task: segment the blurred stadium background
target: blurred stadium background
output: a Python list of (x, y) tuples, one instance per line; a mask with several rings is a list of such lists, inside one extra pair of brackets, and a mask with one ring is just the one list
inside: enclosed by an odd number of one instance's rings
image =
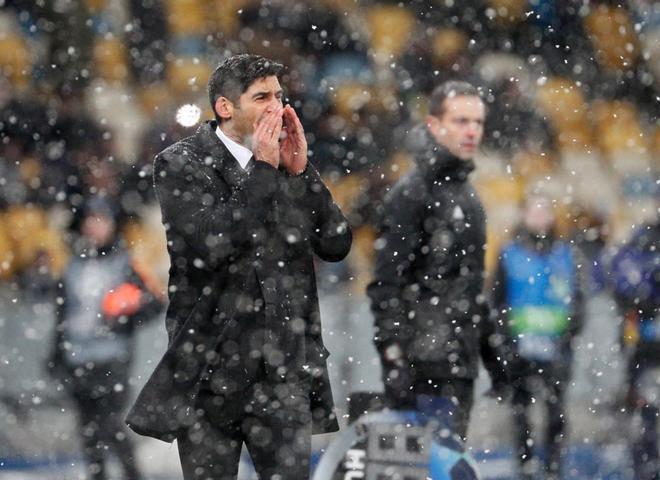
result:
[[(283, 79), (288, 101), (300, 112), (315, 162), (353, 225), (355, 245), (348, 259), (337, 265), (319, 265), (324, 336), (331, 354), (331, 374), (338, 408), (346, 413), (346, 397), (354, 390), (380, 390), (380, 368), (371, 341), (371, 318), (364, 291), (370, 276), (376, 209), (384, 191), (412, 162), (401, 146), (406, 133), (426, 112), (427, 96), (436, 84), (448, 79), (466, 79), (480, 86), (488, 105), (487, 137), (478, 158), (474, 179), (489, 214), (488, 268), (493, 268), (499, 247), (519, 220), (519, 203), (531, 191), (547, 193), (554, 201), (562, 234), (585, 247), (609, 248), (626, 239), (634, 227), (655, 215), (660, 157), (660, 5), (652, 0), (431, 0), (425, 1), (325, 0), (0, 0), (0, 478), (83, 478), (78, 441), (66, 398), (54, 390), (43, 366), (52, 339), (53, 303), (47, 292), (69, 259), (71, 235), (80, 207), (90, 195), (105, 196), (121, 209), (123, 235), (138, 259), (165, 284), (168, 266), (163, 229), (151, 187), (151, 161), (159, 150), (194, 131), (198, 122), (211, 117), (205, 86), (211, 71), (226, 55), (242, 52), (261, 53), (289, 66)], [(577, 350), (569, 406), (572, 478), (628, 478), (627, 429), (634, 428), (616, 407), (623, 373), (618, 343), (619, 321), (607, 292), (593, 288), (588, 307), (588, 322)], [(510, 478), (512, 467), (508, 408), (480, 398), (474, 411), (470, 445), (487, 478)], [(178, 461), (175, 448), (138, 437), (141, 464), (153, 479), (179, 478)], [(167, 342), (162, 322), (155, 322), (140, 332), (132, 388), (140, 387)], [(318, 449), (331, 439), (317, 438)], [(484, 377), (479, 392), (489, 386)]]

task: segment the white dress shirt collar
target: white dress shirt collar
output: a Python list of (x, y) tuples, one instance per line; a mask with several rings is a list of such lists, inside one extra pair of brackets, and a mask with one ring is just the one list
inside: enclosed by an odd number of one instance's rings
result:
[(218, 126), (216, 129), (216, 133), (219, 138), (238, 162), (243, 170), (246, 170), (247, 165), (253, 155), (249, 149), (242, 145), (236, 142), (227, 136)]

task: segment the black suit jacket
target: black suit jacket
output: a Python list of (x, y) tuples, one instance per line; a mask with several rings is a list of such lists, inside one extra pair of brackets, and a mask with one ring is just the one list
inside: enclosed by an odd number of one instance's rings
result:
[(264, 304), (269, 345), (275, 354), (266, 357), (268, 376), (274, 382), (309, 382), (314, 434), (337, 430), (325, 360), (329, 353), (323, 344), (312, 253), (327, 261), (339, 261), (347, 255), (351, 244), (351, 233), (347, 222), (312, 164), (301, 175), (295, 177), (258, 160), (248, 176), (215, 134), (216, 123), (212, 120), (202, 125), (194, 135), (176, 143), (156, 156), (154, 167), (154, 182), (166, 231), (170, 259), (169, 306), (165, 322), (169, 338), (168, 349), (138, 397), (127, 418), (128, 425), (138, 433), (171, 442), (180, 430), (195, 421), (194, 404), (200, 383), (208, 373), (210, 363), (218, 363), (215, 352), (222, 352), (223, 336), (237, 315), (241, 296), (247, 289), (253, 289), (256, 276)]

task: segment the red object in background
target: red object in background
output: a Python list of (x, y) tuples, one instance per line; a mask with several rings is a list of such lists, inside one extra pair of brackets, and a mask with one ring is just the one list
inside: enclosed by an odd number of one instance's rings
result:
[(142, 297), (142, 292), (135, 284), (125, 283), (107, 293), (103, 299), (102, 306), (102, 311), (105, 316), (110, 317), (116, 317), (124, 315), (134, 315), (139, 309)]

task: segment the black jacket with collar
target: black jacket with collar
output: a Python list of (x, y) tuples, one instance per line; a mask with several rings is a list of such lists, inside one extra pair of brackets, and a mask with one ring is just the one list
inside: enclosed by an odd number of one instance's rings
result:
[(384, 200), (380, 237), (376, 243), (376, 260), (374, 281), (367, 287), (375, 320), (375, 343), (381, 354), (389, 344), (396, 343), (402, 347), (407, 361), (414, 365), (419, 374), (432, 378), (459, 378), (474, 379), (478, 374), (478, 363), (480, 355), (495, 382), (505, 382), (506, 375), (497, 346), (499, 340), (482, 292), (484, 271), (484, 249), (486, 241), (486, 216), (481, 203), (468, 177), (474, 166), (473, 161), (459, 159), (433, 140), (427, 129), (411, 132), (419, 136), (415, 151), (416, 166), (395, 184)]
[(178, 431), (195, 421), (194, 404), (199, 387), (211, 364), (223, 363), (215, 355), (222, 350), (223, 332), (237, 327), (233, 325), (242, 294), (260, 288), (272, 354), (267, 360), (269, 378), (274, 382), (311, 382), (310, 395), (315, 434), (337, 429), (325, 359), (328, 353), (323, 344), (312, 253), (327, 261), (339, 261), (347, 255), (351, 244), (351, 233), (346, 221), (312, 164), (301, 175), (294, 177), (261, 161), (256, 161), (249, 175), (244, 172), (215, 133), (216, 123), (212, 121), (201, 125), (195, 134), (174, 144), (156, 156), (154, 167), (154, 182), (166, 231), (170, 260), (169, 301), (166, 323), (169, 340), (168, 348), (128, 415), (127, 422), (135, 432), (172, 442)]

